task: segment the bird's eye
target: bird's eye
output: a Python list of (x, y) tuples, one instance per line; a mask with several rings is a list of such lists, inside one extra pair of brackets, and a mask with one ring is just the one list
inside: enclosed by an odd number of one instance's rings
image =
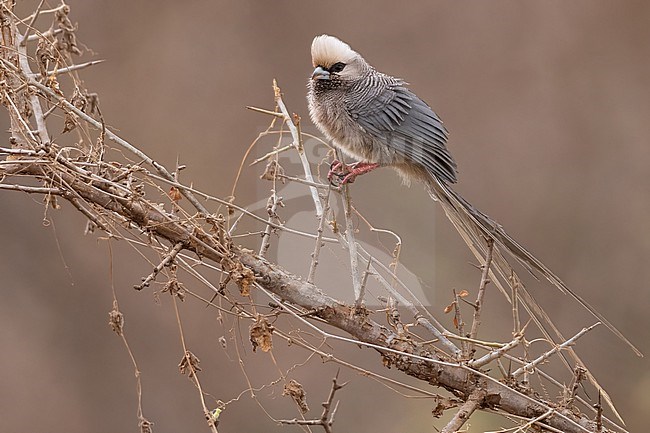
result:
[(346, 64), (341, 62), (337, 62), (331, 67), (330, 68), (330, 72), (334, 73), (338, 73), (342, 71), (345, 68)]

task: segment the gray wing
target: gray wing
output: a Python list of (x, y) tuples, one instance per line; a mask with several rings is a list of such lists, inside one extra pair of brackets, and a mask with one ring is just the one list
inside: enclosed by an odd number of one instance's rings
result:
[(446, 146), (448, 133), (441, 120), (429, 106), (404, 86), (403, 82), (396, 80), (392, 82), (366, 86), (363, 97), (355, 99), (364, 103), (349, 107), (350, 114), (367, 132), (394, 150), (396, 154), (409, 162), (414, 162), (425, 168), (430, 174), (448, 183), (456, 183), (456, 164)]

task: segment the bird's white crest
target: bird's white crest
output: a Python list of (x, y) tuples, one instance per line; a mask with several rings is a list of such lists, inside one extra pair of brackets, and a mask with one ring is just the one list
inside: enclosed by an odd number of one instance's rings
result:
[(318, 66), (329, 67), (338, 62), (348, 63), (350, 61), (359, 54), (351, 49), (349, 45), (335, 37), (327, 35), (322, 35), (314, 38), (311, 48), (312, 62), (314, 67)]

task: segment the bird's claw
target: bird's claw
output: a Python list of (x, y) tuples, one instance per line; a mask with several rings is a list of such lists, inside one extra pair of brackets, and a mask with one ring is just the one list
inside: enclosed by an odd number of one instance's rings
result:
[(350, 167), (338, 159), (334, 159), (330, 165), (330, 168), (327, 175), (328, 180), (332, 186), (338, 187), (345, 184), (345, 179), (350, 172)]

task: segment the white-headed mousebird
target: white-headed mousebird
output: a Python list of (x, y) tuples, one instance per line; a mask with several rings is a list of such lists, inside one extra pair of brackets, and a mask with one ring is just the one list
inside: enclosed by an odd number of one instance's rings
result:
[[(618, 330), (579, 295), (567, 287), (554, 273), (510, 236), (498, 223), (476, 208), (451, 188), (457, 178), (456, 163), (447, 148), (448, 133), (439, 116), (422, 100), (410, 91), (403, 80), (378, 72), (347, 44), (333, 36), (321, 35), (314, 38), (311, 49), (313, 73), (308, 83), (308, 104), (311, 119), (339, 150), (359, 162), (349, 166), (335, 160), (331, 168), (344, 184), (354, 181), (355, 177), (379, 167), (391, 167), (397, 170), (406, 182), (417, 181), (424, 184), (432, 197), (440, 203), (447, 216), (471, 250), (480, 260), (484, 260), (488, 250), (488, 240), (494, 243), (493, 268), (503, 280), (512, 284), (514, 274), (502, 254), (510, 255), (530, 271), (538, 271), (561, 291), (570, 295), (622, 340), (632, 347), (637, 354), (642, 355)], [(543, 311), (522, 286), (520, 295), (531, 315), (542, 329), (552, 328), (558, 338), (562, 338)]]

